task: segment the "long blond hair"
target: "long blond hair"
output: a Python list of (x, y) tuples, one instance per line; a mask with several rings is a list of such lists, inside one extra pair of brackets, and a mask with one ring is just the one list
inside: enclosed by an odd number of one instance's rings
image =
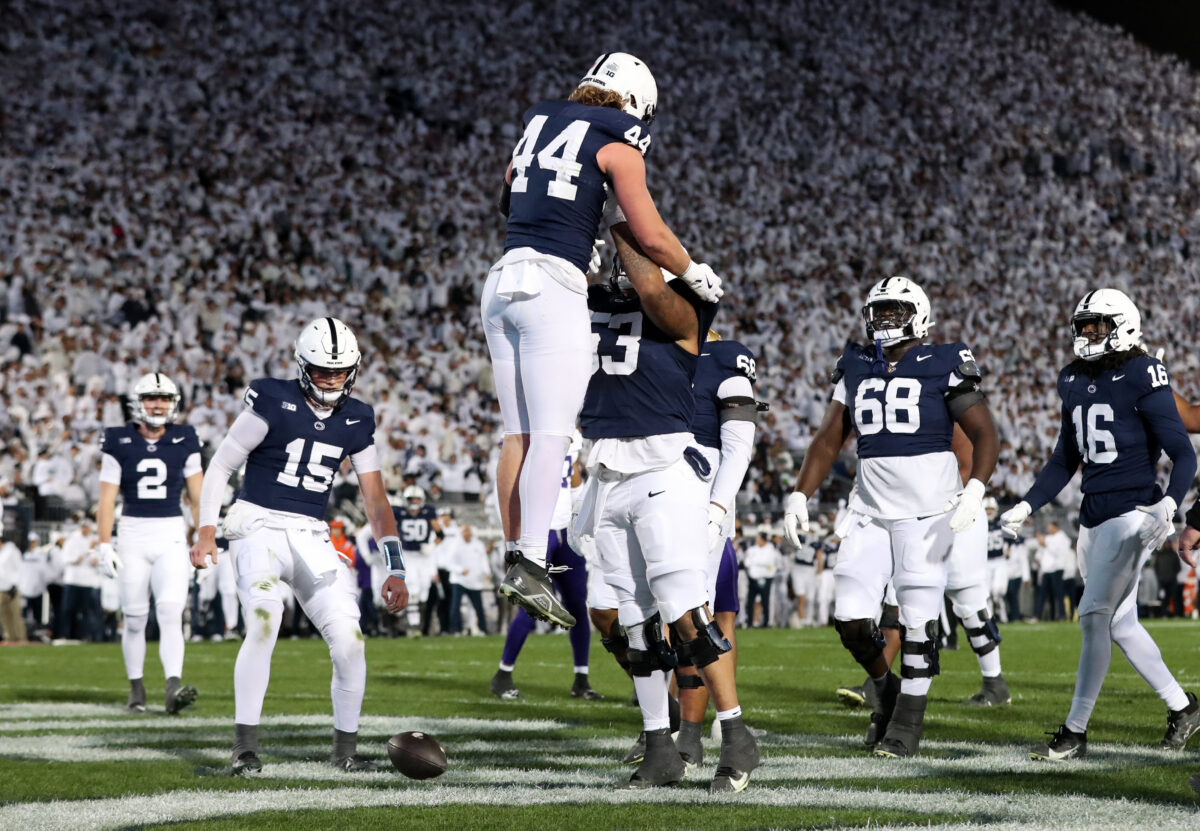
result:
[(584, 85), (576, 88), (569, 97), (569, 101), (591, 106), (607, 107), (622, 110), (629, 101), (616, 91), (589, 85)]

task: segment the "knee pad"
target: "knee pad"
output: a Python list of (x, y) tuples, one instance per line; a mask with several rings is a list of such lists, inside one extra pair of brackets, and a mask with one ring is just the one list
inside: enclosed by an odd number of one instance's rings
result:
[(139, 635), (145, 632), (148, 621), (148, 613), (143, 615), (130, 616), (126, 616), (124, 620), (124, 630), (126, 634), (133, 635)]
[(882, 656), (884, 647), (886, 643), (882, 634), (872, 619), (859, 619), (844, 621), (835, 619), (835, 628), (839, 634), (843, 645), (860, 665), (865, 666)]
[(722, 654), (731, 650), (732, 646), (717, 623), (709, 616), (705, 607), (701, 606), (693, 609), (688, 613), (698, 633), (692, 640), (684, 641), (673, 624), (672, 632), (675, 636), (679, 665), (703, 668), (717, 661)]
[(900, 630), (899, 613), (898, 605), (884, 604), (878, 627), (880, 629)]
[(629, 642), (623, 631), (620, 631), (620, 627), (614, 627), (614, 631), (611, 637), (601, 636), (601, 643), (606, 650), (615, 655), (620, 655), (628, 652), (629, 646)]
[(678, 659), (675, 652), (667, 642), (663, 633), (661, 614), (655, 613), (652, 617), (641, 623), (626, 628), (626, 637), (628, 641), (628, 632), (637, 627), (641, 628), (646, 649), (639, 649), (629, 646), (627, 652), (631, 675), (638, 677), (650, 677), (656, 670), (671, 671), (678, 665)]
[(686, 674), (676, 671), (676, 677), (679, 690), (694, 689), (701, 689), (705, 686), (702, 678), (697, 674)]
[(164, 628), (166, 625), (177, 626), (182, 626), (183, 608), (182, 604), (166, 602), (155, 604), (156, 615), (160, 628)]
[[(924, 655), (926, 660), (926, 667), (913, 667), (904, 662), (902, 656), (901, 677), (905, 679), (931, 678), (940, 674), (938, 635), (939, 620), (927, 621), (924, 628), (927, 638), (924, 642), (911, 642), (905, 639), (901, 646), (902, 655)], [(902, 638), (906, 633), (906, 627), (901, 626)]]
[[(968, 636), (972, 641), (972, 648), (978, 656), (984, 656), (995, 650), (1002, 640), (995, 617), (987, 617), (985, 609), (977, 613), (984, 622), (982, 626), (975, 628), (965, 628)], [(973, 640), (982, 637), (988, 638), (982, 645), (976, 646)]]

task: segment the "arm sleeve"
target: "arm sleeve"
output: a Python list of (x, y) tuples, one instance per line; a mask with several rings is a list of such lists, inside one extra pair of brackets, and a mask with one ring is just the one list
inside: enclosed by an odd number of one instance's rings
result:
[(1079, 467), (1081, 457), (1075, 443), (1073, 429), (1067, 414), (1063, 412), (1059, 440), (1051, 457), (1024, 498), (1034, 512), (1055, 498), (1070, 481)]
[(186, 459), (183, 472), (185, 480), (193, 475), (202, 472), (201, 456), (199, 452), (193, 452)]
[(120, 463), (114, 457), (105, 452), (102, 456), (101, 468), (99, 476), (100, 483), (120, 484), (122, 471)]
[(753, 422), (739, 420), (730, 420), (722, 423), (720, 429), (721, 446), (720, 461), (712, 487), (710, 499), (723, 507), (728, 511), (732, 511), (734, 501), (747, 471), (753, 452), (753, 445), (756, 428)]
[(1174, 501), (1176, 505), (1181, 505), (1197, 472), (1197, 459), (1189, 437), (1183, 424), (1169, 387), (1162, 387), (1138, 401), (1138, 408), (1151, 434), (1157, 438), (1173, 464), (1166, 492)]
[(268, 429), (266, 421), (248, 409), (236, 419), (225, 438), (218, 447), (209, 465), (208, 474), (204, 479), (201, 494), (199, 513), (199, 526), (215, 526), (218, 520), (226, 486), (233, 473), (243, 465), (251, 452), (265, 439)]
[(839, 378), (832, 394), (832, 400), (839, 402), (849, 409), (846, 400), (846, 386), (844, 380)]
[(376, 444), (371, 444), (350, 456), (352, 465), (356, 474), (361, 475), (367, 473), (376, 472), (381, 470)]

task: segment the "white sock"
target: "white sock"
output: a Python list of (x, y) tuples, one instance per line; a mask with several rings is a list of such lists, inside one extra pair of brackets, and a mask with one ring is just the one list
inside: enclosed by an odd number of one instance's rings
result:
[(184, 641), (182, 625), (182, 604), (163, 602), (156, 604), (156, 613), (160, 632), (159, 655), (166, 678), (181, 677), (184, 660)]
[(270, 601), (247, 610), (246, 636), (239, 649), (234, 672), (235, 700), (235, 724), (255, 725), (260, 722), (263, 702), (269, 681), (271, 658), (282, 618), (283, 604), (278, 601)]
[(723, 721), (736, 718), (742, 715), (742, 709), (739, 705), (728, 710), (717, 711), (716, 716), (717, 720)]
[(131, 680), (144, 677), (144, 662), (146, 649), (145, 630), (148, 620), (148, 614), (133, 616), (127, 615), (124, 620), (124, 625), (121, 642), (127, 677)]
[[(519, 542), (523, 554), (544, 567), (546, 546), (553, 514), (562, 486), (563, 461), (569, 445), (569, 436), (540, 433), (533, 433), (530, 437), (530, 445), (522, 466), (519, 481), (519, 488), (521, 511), (521, 534)], [(540, 560), (535, 560), (529, 553), (530, 546), (542, 548)]]
[(589, 667), (585, 665), (586, 666), (574, 666), (574, 674), (580, 674), (587, 675), (589, 672)]
[(1131, 665), (1171, 710), (1183, 709), (1189, 704), (1186, 694), (1167, 667), (1155, 642), (1132, 611), (1113, 623), (1111, 630), (1113, 638)]

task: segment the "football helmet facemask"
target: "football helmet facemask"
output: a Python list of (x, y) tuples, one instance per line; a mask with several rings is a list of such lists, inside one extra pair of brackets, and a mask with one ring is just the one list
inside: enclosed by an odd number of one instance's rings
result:
[[(322, 317), (314, 320), (302, 330), (296, 341), (294, 354), (297, 362), (299, 383), (304, 393), (313, 403), (323, 407), (335, 407), (349, 396), (356, 380), (361, 358), (355, 335), (345, 323), (333, 317)], [(341, 388), (334, 390), (325, 390), (315, 384), (311, 376), (312, 371), (321, 369), (348, 373)]]
[(905, 277), (896, 276), (883, 279), (871, 289), (862, 310), (868, 338), (884, 347), (892, 346), (908, 340), (925, 338), (931, 326), (931, 308), (927, 295), (917, 284)]
[(1126, 351), (1139, 345), (1142, 339), (1140, 312), (1131, 299), (1121, 291), (1114, 289), (1101, 289), (1090, 292), (1081, 299), (1071, 319), (1071, 326), (1074, 352), (1080, 358), (1091, 361), (1110, 353)]
[[(154, 372), (142, 376), (135, 384), (133, 390), (134, 403), (133, 413), (136, 420), (152, 427), (164, 426), (174, 420), (180, 398), (178, 387), (171, 379), (162, 373)], [(168, 398), (170, 402), (166, 414), (161, 416), (150, 415), (145, 406), (144, 399), (153, 397)]]
[(425, 505), (425, 494), (423, 490), (420, 486), (413, 485), (405, 488), (402, 494), (403, 501), (407, 510), (411, 513), (415, 514)]
[(578, 85), (595, 87), (619, 93), (626, 101), (623, 111), (640, 119), (649, 125), (655, 116), (657, 104), (657, 88), (654, 78), (643, 61), (627, 53), (604, 53), (593, 64)]

